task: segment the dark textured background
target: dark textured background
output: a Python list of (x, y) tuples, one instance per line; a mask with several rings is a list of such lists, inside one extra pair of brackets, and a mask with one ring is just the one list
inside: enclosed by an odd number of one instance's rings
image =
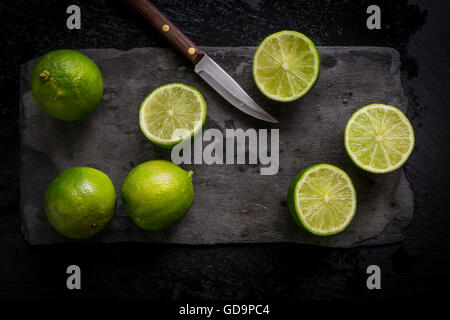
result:
[[(404, 297), (444, 297), (450, 282), (449, 270), (450, 262), (450, 215), (448, 202), (450, 176), (448, 166), (450, 129), (449, 92), (449, 33), (450, 3), (446, 1), (290, 1), (256, 0), (212, 1), (154, 0), (155, 4), (199, 46), (256, 46), (267, 34), (284, 29), (298, 30), (310, 36), (317, 45), (362, 45), (395, 47), (401, 53), (403, 84), (409, 100), (409, 112), (416, 134), (416, 148), (405, 167), (407, 177), (413, 188), (415, 204), (414, 218), (403, 243), (387, 246), (340, 250), (288, 244), (253, 245), (191, 246), (128, 244), (112, 245), (61, 245), (33, 247), (25, 242), (20, 231), (19, 204), (19, 65), (50, 50), (64, 48), (108, 48), (129, 49), (134, 47), (167, 46), (157, 33), (118, 0), (78, 1), (17, 1), (0, 1), (0, 88), (1, 92), (0, 127), (0, 298), (39, 299), (71, 297), (87, 299), (110, 298), (171, 299), (231, 299), (254, 298), (277, 299), (328, 299), (333, 298), (372, 299)], [(83, 274), (82, 291), (72, 293), (65, 288), (65, 268), (70, 264), (80, 264)], [(366, 9), (372, 3), (382, 7), (382, 30), (370, 31), (365, 28)], [(70, 31), (65, 28), (66, 9), (69, 4), (78, 4), (82, 10), (82, 29)], [(367, 291), (365, 268), (371, 264), (378, 264), (382, 271), (382, 290)]]

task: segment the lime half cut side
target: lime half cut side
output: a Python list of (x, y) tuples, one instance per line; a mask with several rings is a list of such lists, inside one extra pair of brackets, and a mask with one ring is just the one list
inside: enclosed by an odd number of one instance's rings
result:
[(412, 126), (406, 116), (398, 109), (392, 106), (381, 104), (371, 104), (360, 109), (352, 115), (347, 124), (345, 131), (345, 147), (350, 157), (356, 165), (364, 170), (374, 173), (385, 173), (393, 171), (397, 169), (404, 164), (412, 152), (414, 145), (414, 134)]
[(193, 87), (179, 83), (172, 83), (156, 88), (143, 102), (140, 109), (139, 118), (140, 127), (145, 136), (154, 143), (162, 147), (171, 148), (182, 141), (191, 137), (201, 130), (206, 118), (206, 104), (204, 99), (200, 92)]
[(253, 74), (255, 83), (261, 92), (270, 99), (278, 101), (287, 102), (295, 100), (305, 95), (314, 85), (319, 77), (320, 69), (320, 56), (313, 42), (307, 36), (295, 31), (283, 31), (273, 34), (264, 39), (262, 43), (258, 46), (253, 59)]
[(289, 212), (298, 225), (303, 227), (311, 233), (322, 236), (331, 235), (341, 232), (347, 227), (355, 215), (357, 202), (355, 189), (351, 180), (347, 174), (342, 170), (334, 166), (327, 164), (319, 164), (310, 167), (300, 172), (291, 184), (288, 196)]

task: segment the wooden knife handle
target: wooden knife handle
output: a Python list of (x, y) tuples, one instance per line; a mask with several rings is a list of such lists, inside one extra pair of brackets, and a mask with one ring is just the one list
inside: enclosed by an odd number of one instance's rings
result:
[(179, 51), (195, 65), (202, 57), (205, 54), (183, 33), (168, 19), (148, 0), (121, 0), (130, 6), (141, 15), (173, 45)]

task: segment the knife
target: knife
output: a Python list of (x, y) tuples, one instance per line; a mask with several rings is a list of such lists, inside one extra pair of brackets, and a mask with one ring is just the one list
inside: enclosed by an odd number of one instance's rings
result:
[(228, 74), (205, 53), (199, 48), (153, 5), (150, 1), (144, 0), (122, 0), (141, 15), (157, 30), (180, 52), (191, 62), (195, 65), (195, 72), (202, 78), (225, 99), (239, 110), (261, 120), (274, 123), (278, 123), (278, 121), (260, 107)]

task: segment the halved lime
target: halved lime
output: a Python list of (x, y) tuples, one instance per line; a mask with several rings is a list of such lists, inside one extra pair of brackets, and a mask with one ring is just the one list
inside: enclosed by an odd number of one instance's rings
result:
[(410, 155), (414, 146), (414, 134), (412, 126), (406, 116), (398, 109), (392, 106), (381, 104), (371, 104), (360, 109), (352, 115), (347, 124), (345, 131), (345, 147), (350, 157), (356, 165), (364, 170), (374, 173), (385, 173), (393, 171), (403, 165)]
[(352, 182), (348, 175), (342, 170), (334, 166), (327, 164), (318, 164), (301, 171), (290, 185), (288, 196), (288, 202), (289, 212), (298, 225), (303, 227), (311, 233), (322, 236), (335, 234), (341, 232), (348, 226), (355, 214), (357, 201), (356, 198), (356, 192)]
[(269, 98), (278, 101), (286, 102), (295, 100), (305, 95), (314, 85), (319, 77), (320, 69), (320, 56), (313, 42), (307, 36), (295, 31), (282, 31), (266, 37), (256, 50), (253, 60), (253, 74), (254, 80), (257, 86), (262, 93)]
[(162, 147), (171, 148), (182, 141), (195, 135), (202, 127), (206, 118), (206, 104), (204, 99), (200, 92), (191, 86), (179, 83), (172, 83), (156, 88), (143, 102), (140, 109), (139, 120), (140, 127), (145, 136), (154, 143)]

